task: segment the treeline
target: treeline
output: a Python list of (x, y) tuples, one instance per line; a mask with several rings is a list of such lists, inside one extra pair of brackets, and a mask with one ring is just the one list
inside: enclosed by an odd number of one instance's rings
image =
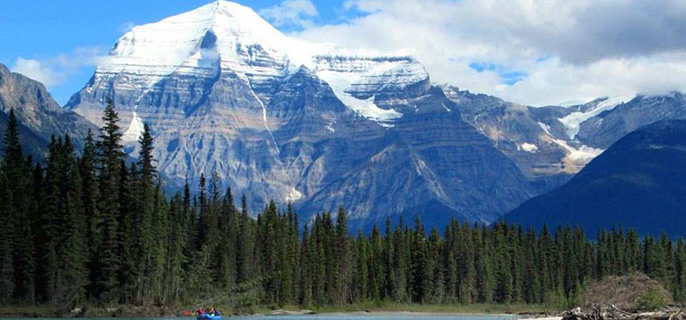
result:
[(0, 305), (14, 302), (72, 306), (87, 302), (147, 305), (228, 301), (238, 309), (259, 305), (293, 305), (314, 306), (381, 301), (428, 303), (535, 303), (576, 304), (585, 285), (592, 280), (639, 270), (660, 281), (673, 293), (677, 301), (686, 301), (686, 249), (683, 241), (674, 242), (666, 236), (641, 238), (632, 230), (602, 231), (593, 242), (579, 228), (559, 227), (554, 232), (545, 227), (539, 233), (501, 222), (491, 226), (452, 222), (443, 230), (431, 229), (428, 234), (418, 218), (411, 226), (401, 219), (395, 225), (375, 226), (368, 235), (349, 233), (346, 210), (320, 214), (301, 228), (291, 205), (280, 211), (272, 201), (256, 219), (251, 218), (244, 195), (237, 207), (231, 189), (223, 190), (216, 174), (208, 180), (202, 177), (197, 194), (192, 196), (189, 186), (169, 199), (163, 195), (152, 155), (153, 141), (147, 125), (139, 140), (140, 152), (137, 163), (126, 163), (116, 111), (110, 101), (103, 117), (104, 125), (97, 138), (90, 133), (78, 158), (69, 136), (52, 138), (45, 166), (23, 156), (14, 113), (9, 114), (3, 159), (0, 169)]

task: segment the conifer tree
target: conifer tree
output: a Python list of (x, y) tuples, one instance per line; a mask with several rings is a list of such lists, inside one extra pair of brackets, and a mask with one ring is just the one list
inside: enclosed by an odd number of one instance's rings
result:
[(311, 241), (310, 234), (308, 230), (308, 225), (305, 225), (303, 230), (301, 244), (300, 261), (299, 287), (300, 285), (298, 303), (303, 306), (311, 306), (313, 301), (312, 292), (313, 262), (314, 246)]
[(168, 250), (167, 243), (167, 239), (169, 232), (169, 213), (168, 203), (163, 195), (161, 183), (158, 181), (154, 188), (153, 209), (154, 228), (152, 229), (154, 240), (154, 248), (150, 279), (151, 284), (149, 298), (154, 303), (160, 304), (165, 298), (163, 290), (164, 288), (163, 282), (165, 281), (164, 267), (165, 263), (165, 256)]
[(14, 272), (14, 281), (13, 296), (21, 301), (33, 302), (35, 298), (34, 274), (35, 268), (35, 251), (32, 226), (28, 212), (30, 207), (29, 169), (32, 161), (24, 159), (23, 152), (19, 138), (19, 122), (12, 108), (8, 116), (7, 126), (4, 138), (3, 171), (10, 190), (12, 203), (8, 218), (12, 245), (12, 256)]
[(446, 302), (452, 303), (456, 301), (457, 295), (457, 256), (458, 236), (460, 228), (459, 223), (456, 219), (451, 219), (444, 232), (444, 246), (443, 250), (444, 254), (443, 258), (445, 285)]
[(88, 277), (86, 265), (88, 258), (85, 236), (86, 225), (85, 215), (82, 200), (82, 180), (74, 154), (75, 150), (68, 135), (65, 135), (64, 146), (66, 172), (65, 179), (64, 201), (65, 211), (63, 240), (60, 257), (60, 267), (63, 271), (59, 303), (72, 307), (77, 303), (83, 301)]
[(244, 194), (241, 198), (241, 208), (240, 221), (239, 236), (240, 242), (238, 243), (236, 263), (237, 263), (237, 283), (243, 283), (250, 280), (254, 277), (254, 265), (255, 261), (254, 257), (255, 247), (255, 235), (253, 223), (250, 217), (247, 203), (247, 199)]
[(145, 260), (141, 260), (142, 257), (140, 245), (139, 222), (135, 215), (138, 211), (136, 199), (140, 189), (136, 187), (139, 180), (137, 169), (132, 163), (128, 168), (123, 160), (120, 165), (118, 194), (119, 204), (119, 212), (117, 216), (119, 247), (118, 251), (121, 257), (119, 273), (120, 291), (120, 302), (142, 304), (143, 286), (146, 280), (141, 277), (145, 264)]
[(15, 113), (14, 109), (10, 109), (7, 122), (4, 138), (4, 148), (3, 153), (4, 165), (3, 167), (9, 184), (10, 190), (13, 190), (13, 198), (14, 207), (17, 207), (19, 189), (19, 183), (23, 180), (25, 159), (24, 160), (23, 151), (19, 139), (19, 123)]
[(185, 272), (184, 268), (187, 262), (187, 258), (184, 252), (187, 241), (187, 229), (184, 227), (187, 220), (184, 211), (184, 201), (182, 195), (178, 193), (171, 199), (169, 214), (170, 214), (171, 228), (169, 235), (167, 237), (167, 247), (169, 248), (166, 255), (165, 267), (165, 271), (168, 281), (166, 282), (165, 295), (170, 301), (176, 301), (181, 297), (184, 292), (184, 284)]
[(376, 224), (374, 224), (370, 235), (370, 247), (372, 258), (369, 259), (370, 297), (371, 301), (381, 301), (385, 296), (385, 283), (386, 279), (384, 267), (384, 246), (381, 232)]
[(356, 251), (356, 259), (357, 263), (355, 273), (354, 281), (356, 289), (354, 294), (355, 298), (354, 301), (359, 302), (366, 302), (369, 296), (369, 259), (370, 261), (368, 243), (361, 231), (358, 232)]
[(417, 216), (415, 219), (415, 229), (412, 235), (410, 271), (410, 291), (413, 302), (424, 303), (428, 293), (429, 293), (429, 287), (431, 283), (427, 271), (429, 270), (426, 245), (425, 230), (420, 220)]
[(96, 282), (95, 296), (103, 301), (115, 301), (118, 297), (120, 262), (119, 251), (120, 249), (118, 219), (120, 212), (119, 190), (120, 182), (121, 162), (124, 156), (123, 148), (121, 144), (121, 134), (119, 124), (119, 119), (112, 100), (108, 98), (108, 103), (103, 118), (104, 123), (98, 143), (100, 168), (99, 181), (100, 191), (99, 210), (101, 217), (99, 229), (101, 238), (100, 245), (97, 255), (97, 266), (98, 274)]
[(684, 242), (683, 238), (679, 238), (676, 246), (675, 261), (675, 278), (676, 276), (674, 295), (675, 300), (682, 303), (686, 302), (686, 246)]
[(88, 254), (87, 255), (88, 283), (86, 287), (86, 295), (89, 299), (95, 291), (93, 285), (97, 282), (98, 269), (97, 271), (98, 264), (96, 259), (100, 248), (102, 237), (100, 230), (101, 217), (99, 213), (98, 203), (100, 199), (98, 182), (97, 178), (98, 154), (98, 150), (91, 130), (89, 128), (85, 143), (82, 157), (79, 161), (79, 167), (82, 184), (82, 191), (81, 195), (86, 224), (86, 232), (85, 234)]
[(12, 242), (13, 235), (11, 226), (12, 208), (12, 195), (11, 190), (4, 173), (4, 168), (0, 167), (0, 304), (8, 304), (12, 299), (14, 287), (14, 272), (12, 254)]
[(435, 227), (433, 227), (428, 242), (428, 252), (427, 256), (428, 260), (428, 269), (427, 271), (429, 276), (428, 297), (428, 302), (433, 304), (442, 303), (444, 300), (445, 292), (444, 273), (442, 261), (444, 254), (439, 232)]
[(348, 222), (347, 213), (344, 207), (340, 206), (338, 212), (336, 220), (335, 241), (332, 245), (335, 250), (335, 256), (332, 257), (332, 263), (338, 264), (338, 268), (334, 272), (335, 289), (336, 293), (334, 298), (338, 301), (346, 301), (350, 295), (348, 288), (352, 273), (351, 260), (350, 254), (351, 255), (348, 238)]
[(40, 258), (39, 262), (38, 277), (39, 282), (38, 286), (43, 289), (39, 293), (45, 300), (52, 304), (56, 304), (58, 297), (59, 274), (61, 270), (59, 267), (59, 257), (58, 248), (61, 244), (60, 234), (63, 224), (63, 212), (62, 193), (65, 170), (65, 159), (63, 157), (63, 146), (61, 138), (56, 138), (53, 134), (49, 147), (49, 151), (45, 185), (45, 198), (42, 203), (43, 209), (40, 218), (39, 243), (41, 244), (38, 254)]
[(135, 246), (137, 254), (137, 260), (140, 265), (136, 272), (141, 275), (141, 279), (138, 283), (136, 298), (137, 303), (143, 303), (144, 297), (152, 297), (151, 292), (155, 291), (155, 275), (159, 270), (158, 260), (161, 253), (155, 242), (160, 240), (156, 235), (156, 230), (160, 230), (154, 224), (156, 220), (155, 213), (155, 186), (157, 182), (156, 169), (152, 153), (154, 148), (153, 146), (154, 142), (148, 125), (144, 123), (144, 130), (140, 136), (138, 141), (140, 149), (136, 168), (136, 172), (139, 176), (132, 185), (137, 192), (136, 201), (131, 201), (137, 205), (130, 210), (134, 217), (130, 218), (135, 229), (133, 238), (136, 241)]

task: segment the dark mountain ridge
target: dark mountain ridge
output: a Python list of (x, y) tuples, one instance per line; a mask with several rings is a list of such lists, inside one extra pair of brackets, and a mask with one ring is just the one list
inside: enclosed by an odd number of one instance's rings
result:
[(566, 184), (548, 193), (536, 197), (525, 202), (506, 216), (505, 220), (525, 225), (539, 227), (545, 223), (551, 226), (567, 224), (582, 226), (587, 232), (594, 234), (598, 228), (611, 228), (617, 225), (633, 228), (643, 234), (658, 234), (665, 232), (671, 235), (686, 235), (686, 153), (686, 120), (665, 120), (643, 127), (628, 134), (591, 162)]
[[(59, 136), (70, 133), (77, 150), (82, 150), (82, 143), (87, 134), (88, 129), (96, 130), (92, 132), (97, 135), (97, 127), (84, 118), (73, 112), (59, 106), (52, 98), (43, 84), (20, 74), (11, 72), (5, 65), (0, 64), (0, 135), (4, 135), (8, 114), (13, 108), (19, 121), (20, 139), (25, 152), (40, 161), (44, 158), (52, 135)], [(4, 142), (0, 139), (0, 150), (4, 149)]]

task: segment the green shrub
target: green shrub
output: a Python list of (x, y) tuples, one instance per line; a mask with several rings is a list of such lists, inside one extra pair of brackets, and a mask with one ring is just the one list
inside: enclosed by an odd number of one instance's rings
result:
[(653, 279), (642, 273), (636, 272), (631, 274), (620, 276), (609, 276), (597, 282), (591, 283), (586, 290), (584, 296), (584, 304), (583, 306), (585, 310), (592, 310), (594, 306), (608, 306), (612, 305), (622, 310), (631, 312), (636, 310), (647, 311), (651, 311), (667, 305), (672, 301), (671, 295), (659, 281)]
[(651, 288), (644, 293), (637, 301), (637, 309), (643, 311), (654, 311), (666, 307), (669, 303), (669, 297), (665, 295), (665, 291), (658, 288)]

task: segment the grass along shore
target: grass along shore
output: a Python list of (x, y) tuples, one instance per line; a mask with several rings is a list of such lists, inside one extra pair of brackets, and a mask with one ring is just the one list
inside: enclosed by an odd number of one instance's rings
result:
[(366, 304), (358, 304), (334, 306), (326, 306), (310, 309), (317, 313), (341, 313), (358, 312), (362, 311), (375, 313), (392, 312), (438, 313), (447, 314), (543, 314), (556, 313), (556, 310), (540, 305), (512, 304), (411, 304), (389, 303), (370, 303)]
[[(315, 314), (392, 314), (407, 313), (430, 314), (476, 314), (545, 315), (551, 315), (559, 313), (559, 311), (542, 305), (507, 304), (404, 304), (387, 302), (365, 303), (346, 305), (336, 305), (317, 307), (290, 306), (276, 307), (261, 306), (239, 312), (228, 307), (217, 306), (228, 315), (232, 314), (249, 315), (289, 313), (297, 314), (306, 311), (310, 311)], [(183, 312), (195, 310), (198, 306), (137, 306), (131, 305), (91, 306), (87, 305), (70, 311), (57, 309), (44, 305), (15, 305), (0, 306), (0, 318), (15, 317), (38, 318), (65, 317), (157, 317), (189, 317)]]

